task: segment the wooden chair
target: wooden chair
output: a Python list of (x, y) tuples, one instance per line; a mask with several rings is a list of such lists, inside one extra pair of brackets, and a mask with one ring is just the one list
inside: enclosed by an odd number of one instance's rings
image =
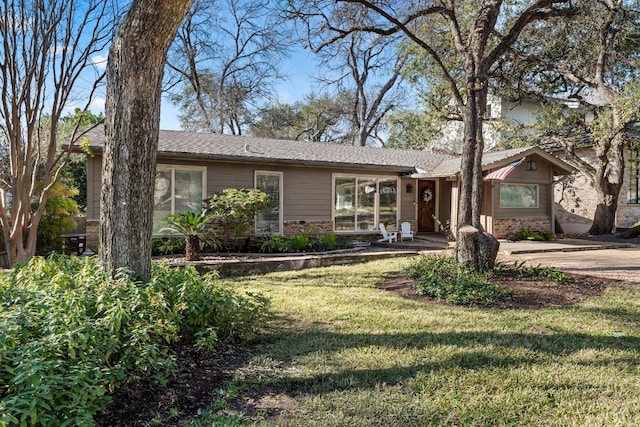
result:
[(378, 240), (378, 242), (389, 242), (387, 243), (397, 242), (397, 232), (387, 232), (387, 231), (383, 223), (379, 223), (379, 227), (382, 234), (383, 238)]
[(411, 224), (408, 222), (403, 222), (401, 225), (401, 242), (405, 238), (411, 238), (412, 242), (414, 239), (414, 234), (411, 230)]

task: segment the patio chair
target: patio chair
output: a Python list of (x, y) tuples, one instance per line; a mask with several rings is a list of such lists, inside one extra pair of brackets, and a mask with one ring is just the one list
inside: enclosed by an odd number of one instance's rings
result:
[(405, 238), (411, 238), (412, 242), (414, 239), (414, 234), (411, 230), (411, 224), (408, 222), (403, 222), (401, 225), (401, 242)]
[(383, 238), (378, 240), (378, 242), (389, 242), (387, 243), (397, 242), (397, 232), (387, 232), (387, 231), (383, 223), (379, 223), (379, 227), (382, 234)]

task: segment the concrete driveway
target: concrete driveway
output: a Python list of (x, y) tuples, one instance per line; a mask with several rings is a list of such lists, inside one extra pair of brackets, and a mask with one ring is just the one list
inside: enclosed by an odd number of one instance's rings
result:
[[(498, 259), (507, 262), (517, 260), (524, 261), (531, 265), (538, 265), (555, 267), (563, 271), (576, 274), (581, 274), (617, 280), (622, 280), (640, 284), (640, 247), (636, 246), (618, 247), (609, 244), (603, 244), (599, 247), (591, 242), (583, 248), (579, 249), (569, 244), (565, 251), (557, 247), (563, 241), (559, 240), (554, 246), (549, 246), (545, 250), (545, 243), (552, 245), (544, 241), (533, 245), (541, 251), (506, 253), (502, 250)], [(505, 246), (501, 244), (501, 250)]]

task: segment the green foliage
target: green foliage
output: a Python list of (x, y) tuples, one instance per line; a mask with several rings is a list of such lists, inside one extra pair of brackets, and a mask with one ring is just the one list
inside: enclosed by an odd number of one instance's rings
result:
[(519, 232), (510, 233), (508, 236), (508, 240), (517, 241), (523, 240), (540, 241), (545, 241), (554, 240), (556, 237), (554, 233), (548, 231), (540, 230), (533, 230), (526, 228), (518, 231)]
[(92, 425), (93, 414), (105, 409), (110, 399), (108, 394), (114, 391), (125, 381), (145, 377), (164, 383), (175, 362), (171, 348), (180, 339), (188, 341), (192, 336), (199, 348), (210, 349), (222, 340), (234, 342), (252, 337), (267, 316), (268, 300), (257, 294), (240, 295), (222, 286), (215, 275), (200, 276), (192, 267), (176, 269), (164, 264), (153, 264), (152, 280), (145, 283), (133, 280), (124, 272), (111, 279), (95, 258), (54, 256), (48, 259), (35, 257), (28, 264), (17, 266), (11, 273), (0, 276), (0, 409), (0, 425)]
[(175, 232), (183, 234), (186, 236), (196, 236), (205, 231), (210, 221), (214, 218), (214, 214), (207, 214), (207, 210), (203, 210), (201, 213), (185, 212), (178, 214), (168, 214), (165, 220), (168, 225), (163, 231)]
[(457, 305), (490, 305), (504, 298), (509, 295), (509, 291), (489, 282), (487, 274), (478, 273), (474, 270), (461, 267), (454, 258), (438, 256), (423, 256), (406, 268), (406, 274), (416, 280), (416, 289), (419, 294), (431, 296)]
[(168, 255), (184, 253), (186, 244), (186, 240), (182, 237), (177, 237), (169, 235), (152, 239), (152, 255), (156, 256), (159, 255)]
[[(186, 242), (185, 246), (186, 258), (187, 261), (196, 261), (200, 259), (200, 252), (205, 243), (209, 245), (209, 247), (217, 249), (220, 245), (220, 241), (217, 237), (217, 234), (211, 231), (207, 233), (206, 232), (210, 221), (214, 218), (214, 214), (207, 214), (207, 210), (203, 210), (199, 214), (192, 212), (185, 212), (178, 214), (169, 214), (166, 218), (167, 227), (162, 230), (184, 234)], [(200, 235), (206, 233), (206, 242), (201, 241)]]
[(306, 96), (304, 102), (297, 102), (293, 104), (277, 104), (266, 108), (261, 111), (261, 119), (251, 126), (250, 133), (254, 136), (316, 142), (323, 142), (346, 143), (352, 139), (347, 131), (348, 125), (344, 122), (348, 119), (349, 106), (354, 102), (352, 96), (344, 90), (336, 95), (325, 94), (319, 95), (311, 93)]
[(292, 252), (299, 252), (307, 250), (318, 251), (327, 251), (351, 246), (346, 242), (339, 241), (335, 233), (313, 234), (309, 234), (302, 232), (291, 236), (286, 239), (278, 236), (274, 236), (270, 233), (265, 233), (261, 236), (260, 247), (260, 251), (267, 253)]
[(336, 233), (325, 233), (323, 234), (317, 234), (312, 236), (310, 244), (312, 249), (318, 251), (324, 251), (337, 249), (339, 246), (339, 244)]
[(512, 266), (501, 264), (497, 264), (495, 269), (490, 274), (495, 277), (516, 277), (520, 278), (535, 277), (546, 277), (559, 284), (565, 283), (566, 274), (552, 267), (544, 266), (545, 267), (539, 265), (527, 267), (524, 261), (519, 262), (515, 261)]
[(210, 208), (213, 217), (221, 226), (226, 246), (229, 246), (232, 240), (236, 240), (240, 237), (248, 230), (252, 223), (256, 214), (261, 210), (269, 208), (273, 206), (273, 202), (269, 196), (261, 190), (242, 188), (244, 189), (229, 188), (211, 196), (206, 201)]
[(310, 238), (305, 232), (301, 232), (294, 235), (288, 237), (285, 242), (285, 246), (289, 252), (301, 252), (306, 250), (310, 248)]
[(63, 252), (65, 242), (62, 235), (73, 231), (76, 227), (76, 223), (74, 217), (78, 212), (78, 207), (77, 202), (72, 198), (78, 194), (78, 190), (60, 183), (55, 183), (51, 188), (46, 204), (43, 216), (37, 230), (37, 244), (36, 253), (39, 255), (47, 255), (53, 252)]

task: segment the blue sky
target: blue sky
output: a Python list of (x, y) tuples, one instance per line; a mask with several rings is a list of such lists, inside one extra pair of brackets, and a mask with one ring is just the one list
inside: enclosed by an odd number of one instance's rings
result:
[[(283, 72), (287, 77), (286, 80), (278, 83), (275, 88), (275, 95), (280, 102), (287, 103), (291, 103), (302, 100), (307, 94), (311, 92), (314, 81), (313, 76), (318, 73), (312, 53), (301, 48), (295, 48), (292, 52), (288, 59), (281, 61), (281, 68)], [(162, 99), (161, 112), (161, 117), (160, 128), (164, 130), (180, 130), (180, 123), (178, 117), (180, 112), (166, 97)]]

